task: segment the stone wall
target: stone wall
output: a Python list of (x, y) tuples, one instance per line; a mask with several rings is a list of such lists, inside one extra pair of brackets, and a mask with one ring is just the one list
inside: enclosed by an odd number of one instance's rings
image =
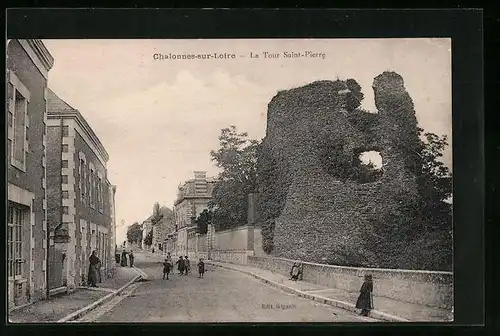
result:
[(254, 241), (253, 248), (255, 257), (256, 256), (266, 256), (266, 254), (263, 249), (262, 246), (262, 237), (261, 228), (259, 227), (255, 227), (254, 230)]
[(250, 233), (248, 225), (235, 228), (218, 232), (215, 233), (215, 237), (213, 245), (213, 250), (224, 251), (244, 251), (253, 249), (253, 239), (252, 235), (253, 231)]
[[(253, 226), (243, 226), (214, 233), (214, 239), (210, 253), (210, 258), (211, 260), (241, 264), (246, 264), (248, 256), (254, 255), (254, 237), (255, 235)], [(190, 250), (190, 257), (199, 258), (208, 258), (207, 235), (200, 235), (197, 237), (192, 237), (188, 239), (188, 244), (194, 247)], [(257, 235), (260, 236), (260, 229), (257, 229)], [(197, 249), (194, 248), (197, 245)]]
[(206, 234), (204, 235), (200, 235), (198, 238), (198, 244), (197, 251), (200, 252), (206, 252), (207, 250), (207, 236)]
[[(374, 283), (374, 295), (411, 303), (446, 309), (453, 309), (453, 276), (451, 272), (440, 272), (407, 270), (362, 268), (335, 266), (304, 262), (303, 267), (303, 280), (331, 288), (335, 288), (357, 293), (362, 285), (364, 274), (372, 274)], [(279, 258), (248, 256), (248, 265), (288, 275), (295, 260)]]

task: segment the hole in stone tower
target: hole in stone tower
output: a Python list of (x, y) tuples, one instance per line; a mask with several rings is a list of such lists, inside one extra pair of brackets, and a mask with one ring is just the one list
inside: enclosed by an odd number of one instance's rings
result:
[(379, 152), (375, 151), (368, 151), (366, 152), (362, 152), (359, 156), (359, 158), (362, 164), (368, 166), (373, 166), (373, 169), (378, 170), (376, 169), (381, 169), (382, 165), (382, 158)]
[(358, 174), (357, 178), (360, 183), (367, 183), (376, 181), (380, 179), (383, 174), (382, 165), (383, 159), (378, 151), (366, 151), (360, 153), (358, 157), (359, 161)]

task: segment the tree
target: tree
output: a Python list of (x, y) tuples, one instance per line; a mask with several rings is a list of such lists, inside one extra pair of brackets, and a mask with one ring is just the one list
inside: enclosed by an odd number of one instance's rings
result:
[(202, 234), (206, 234), (208, 229), (208, 224), (212, 222), (213, 213), (212, 211), (208, 209), (204, 209), (200, 214), (196, 220), (197, 227), (196, 232)]
[[(379, 263), (384, 267), (435, 270), (451, 270), (452, 262), (452, 206), (447, 201), (452, 192), (452, 174), (440, 159), (443, 155), (443, 152), (448, 145), (446, 136), (440, 137), (432, 133), (425, 133), (420, 141), (420, 150), (412, 154), (417, 157), (409, 159), (419, 163), (419, 167), (414, 171), (416, 178), (418, 190), (418, 197), (409, 196), (403, 189), (395, 195), (387, 196), (399, 200), (399, 206), (394, 208), (388, 215), (380, 217), (376, 211), (366, 232), (365, 242), (368, 247), (376, 246), (375, 252), (378, 256)], [(423, 131), (419, 129), (419, 134)]]
[(441, 137), (433, 133), (424, 133), (425, 140), (422, 141), (422, 150), (420, 155), (422, 159), (422, 168), (421, 172), (417, 177), (422, 204), (423, 214), (428, 224), (428, 229), (433, 230), (440, 229), (451, 230), (452, 216), (452, 207), (447, 201), (452, 194), (452, 175), (448, 168), (440, 159), (443, 155), (443, 151), (448, 146), (446, 134)]
[(142, 230), (140, 225), (137, 221), (127, 228), (127, 241), (132, 244), (133, 243), (140, 243), (142, 239)]
[(212, 150), (210, 153), (212, 159), (217, 167), (223, 169), (214, 188), (209, 208), (213, 213), (213, 222), (215, 227), (219, 229), (224, 229), (237, 226), (246, 223), (248, 203), (248, 194), (253, 193), (257, 191), (257, 156), (260, 146), (260, 141), (248, 139), (248, 133), (238, 133), (235, 126), (233, 124), (228, 128), (222, 129), (219, 138), (220, 148), (216, 151)]
[(144, 240), (144, 244), (149, 247), (152, 245), (153, 237), (153, 229), (151, 229), (148, 233)]
[(361, 90), (362, 90), (361, 86), (358, 84), (356, 80), (352, 79), (346, 79), (346, 84), (348, 88), (350, 91), (347, 96), (347, 100), (346, 107), (348, 111), (352, 111), (359, 107), (360, 106), (363, 99), (364, 99), (364, 95)]
[(153, 213), (151, 219), (152, 224), (153, 226), (157, 224), (162, 220), (163, 216), (160, 205), (158, 202), (154, 202), (156, 203), (153, 206)]

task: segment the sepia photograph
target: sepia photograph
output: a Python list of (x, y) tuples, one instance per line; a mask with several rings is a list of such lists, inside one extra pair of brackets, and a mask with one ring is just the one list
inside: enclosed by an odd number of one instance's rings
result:
[(6, 44), (7, 222), (7, 291), (9, 323), (173, 323), (266, 322), (397, 323), (454, 321), (452, 115), (452, 38), (220, 39), (9, 39)]

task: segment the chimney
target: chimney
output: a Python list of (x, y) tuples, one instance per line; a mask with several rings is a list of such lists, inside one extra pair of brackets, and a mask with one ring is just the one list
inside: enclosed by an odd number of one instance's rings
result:
[(206, 195), (208, 190), (207, 181), (207, 172), (205, 171), (194, 171), (195, 181), (195, 195)]

